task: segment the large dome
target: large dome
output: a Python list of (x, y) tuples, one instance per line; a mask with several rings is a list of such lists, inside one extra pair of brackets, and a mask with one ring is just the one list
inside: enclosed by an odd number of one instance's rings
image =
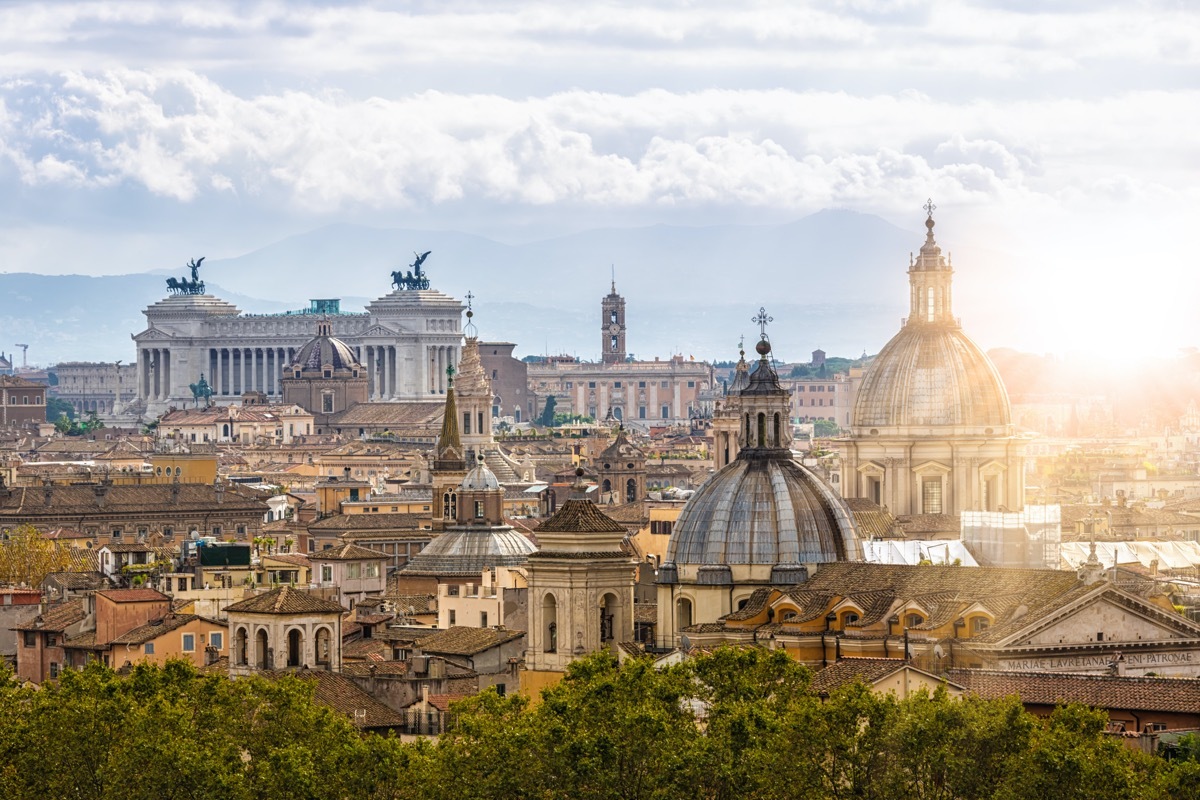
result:
[(1002, 381), (993, 364), (977, 345), (956, 326), (911, 324), (903, 328), (883, 349), (868, 370), (858, 391), (851, 424), (856, 428), (951, 426), (984, 434), (1006, 434), (1011, 421), (1009, 401)]
[(350, 347), (340, 339), (332, 336), (331, 327), (327, 322), (320, 322), (318, 326), (318, 335), (302, 347), (293, 363), (305, 371), (320, 371), (327, 366), (331, 366), (333, 370), (348, 370), (361, 368)]
[(838, 495), (822, 481), (792, 459), (789, 450), (765, 449), (755, 451), (743, 450), (736, 459), (714, 475), (688, 501), (674, 527), (668, 548), (666, 563), (681, 565), (761, 565), (788, 568), (810, 563), (861, 559), (861, 549), (850, 511)]

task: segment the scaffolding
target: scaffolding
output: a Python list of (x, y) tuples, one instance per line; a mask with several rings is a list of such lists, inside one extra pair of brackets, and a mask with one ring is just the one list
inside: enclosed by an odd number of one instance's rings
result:
[(1061, 507), (1057, 505), (1027, 506), (1022, 512), (991, 512), (965, 511), (961, 513), (961, 540), (981, 565), (1016, 568), (1060, 569)]

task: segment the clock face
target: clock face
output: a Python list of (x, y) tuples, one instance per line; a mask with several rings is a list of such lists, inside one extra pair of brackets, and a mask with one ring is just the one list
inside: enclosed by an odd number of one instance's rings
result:
[(614, 334), (619, 333), (620, 329), (618, 325), (612, 324), (614, 325), (610, 325), (610, 333)]

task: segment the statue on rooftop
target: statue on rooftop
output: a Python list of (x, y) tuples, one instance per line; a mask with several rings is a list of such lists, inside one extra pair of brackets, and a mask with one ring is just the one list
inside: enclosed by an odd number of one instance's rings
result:
[(421, 268), (424, 262), (432, 251), (427, 251), (423, 253), (414, 252), (415, 260), (409, 266), (413, 268), (408, 271), (407, 275), (401, 270), (391, 272), (392, 286), (400, 290), (430, 289), (430, 283), (428, 278)]

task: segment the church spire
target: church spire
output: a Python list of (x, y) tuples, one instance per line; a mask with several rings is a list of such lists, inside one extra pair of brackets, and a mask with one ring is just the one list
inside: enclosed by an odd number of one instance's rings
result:
[(453, 380), (454, 368), (451, 366), (447, 368), (448, 381), (443, 422), (436, 449), (434, 466), (435, 470), (462, 471), (466, 469), (458, 422), (458, 413), (455, 398)]
[(924, 207), (927, 213), (925, 224), (927, 230), (926, 239), (915, 260), (910, 257), (909, 275), (911, 308), (907, 324), (957, 326), (957, 321), (953, 315), (952, 298), (952, 267), (935, 240), (933, 211), (937, 208), (930, 198)]

